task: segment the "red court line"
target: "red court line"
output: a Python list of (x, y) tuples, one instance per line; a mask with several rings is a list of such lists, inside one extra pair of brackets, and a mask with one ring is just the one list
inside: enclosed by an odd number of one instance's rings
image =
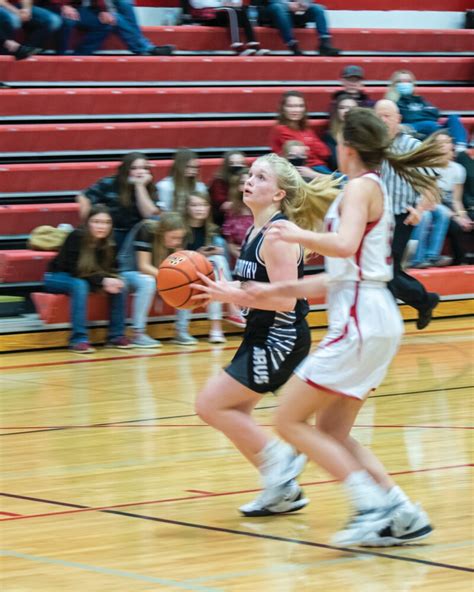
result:
[[(0, 367), (0, 370), (10, 370), (56, 366), (95, 363), (113, 361), (146, 358), (150, 359), (169, 356), (182, 355), (187, 355), (201, 353), (207, 353), (215, 351), (215, 348), (208, 348), (206, 349), (195, 349), (187, 351), (164, 352), (153, 354), (147, 354), (123, 355), (100, 358), (94, 358), (70, 360), (45, 362), (30, 364), (25, 364)], [(429, 331), (423, 334), (428, 335), (446, 333), (456, 333), (469, 331), (472, 332), (472, 328), (467, 328), (449, 329), (444, 329)], [(235, 351), (239, 346), (230, 346), (220, 348), (221, 351)], [(420, 335), (420, 331), (407, 332), (403, 335)], [(312, 340), (313, 344), (320, 340)]]
[(0, 511), (0, 515), (4, 515), (13, 517), (17, 517), (22, 516), (19, 514), (10, 512)]
[[(153, 505), (170, 502), (186, 501), (193, 500), (244, 494), (245, 493), (255, 493), (261, 491), (260, 489), (251, 489), (249, 490), (244, 490), (216, 493), (212, 493), (189, 496), (139, 502), (130, 502), (119, 504), (105, 506), (81, 508), (56, 512), (47, 512), (0, 519), (0, 522), (5, 521), (22, 520), (34, 518), (46, 517), (100, 511), (105, 511), (120, 508), (149, 505)], [(392, 472), (388, 473), (393, 476), (407, 474), (412, 474), (470, 467), (474, 466), (472, 463), (464, 464), (403, 471)], [(338, 482), (334, 479), (329, 480), (301, 483), (302, 487), (328, 484)], [(62, 502), (54, 502), (51, 500), (41, 500), (37, 498), (35, 499), (41, 503), (59, 504)], [(23, 496), (17, 496), (21, 499)]]

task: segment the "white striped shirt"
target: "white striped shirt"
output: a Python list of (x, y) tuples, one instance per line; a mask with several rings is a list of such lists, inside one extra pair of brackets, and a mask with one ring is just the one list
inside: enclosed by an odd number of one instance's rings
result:
[[(415, 206), (421, 196), (412, 186), (409, 182), (395, 172), (391, 165), (387, 161), (383, 161), (381, 168), (381, 177), (385, 184), (389, 195), (392, 200), (392, 208), (395, 215), (407, 212), (407, 206)], [(394, 153), (402, 154), (414, 150), (421, 142), (408, 134), (401, 132), (394, 139), (389, 149)]]

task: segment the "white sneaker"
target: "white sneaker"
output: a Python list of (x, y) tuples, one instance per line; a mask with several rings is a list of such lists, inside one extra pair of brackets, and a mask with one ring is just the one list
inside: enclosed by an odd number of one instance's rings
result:
[(293, 512), (303, 508), (309, 503), (308, 499), (304, 497), (303, 491), (296, 481), (292, 480), (284, 486), (279, 487), (271, 490), (265, 490), (254, 500), (241, 506), (239, 510), (244, 516), (251, 517), (258, 517), (269, 516)]
[(196, 345), (198, 342), (198, 340), (192, 336), (188, 334), (177, 334), (173, 340), (172, 341), (173, 344), (181, 345), (186, 346)]
[(365, 541), (360, 545), (364, 546), (378, 547), (402, 545), (423, 539), (430, 535), (433, 530), (427, 514), (419, 505), (409, 501), (397, 507), (388, 525), (381, 530), (372, 533), (372, 537), (367, 537)]
[(384, 530), (390, 523), (394, 516), (395, 506), (383, 506), (363, 511), (357, 512), (341, 531), (337, 532), (331, 539), (331, 544), (338, 546), (350, 546), (354, 545), (365, 546), (365, 543), (373, 539), (374, 534)]
[(303, 470), (307, 460), (306, 456), (302, 454), (297, 454), (292, 447), (278, 440), (273, 440), (266, 445), (261, 454), (262, 461), (259, 468), (261, 473), (264, 486), (265, 489), (271, 489), (285, 484), (298, 476)]
[(163, 346), (160, 341), (156, 340), (144, 333), (134, 333), (131, 340), (133, 347), (138, 348), (158, 348)]
[(208, 338), (208, 342), (212, 344), (219, 344), (226, 343), (227, 341), (222, 331), (211, 331)]

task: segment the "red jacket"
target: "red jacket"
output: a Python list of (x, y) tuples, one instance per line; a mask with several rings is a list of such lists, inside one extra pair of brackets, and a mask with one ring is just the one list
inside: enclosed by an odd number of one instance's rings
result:
[(326, 145), (309, 127), (304, 130), (296, 130), (284, 125), (278, 124), (272, 128), (270, 135), (270, 144), (272, 151), (280, 155), (282, 154), (283, 145), (288, 141), (296, 140), (301, 142), (308, 147), (307, 166), (312, 167), (321, 165), (325, 165), (330, 154), (330, 150)]

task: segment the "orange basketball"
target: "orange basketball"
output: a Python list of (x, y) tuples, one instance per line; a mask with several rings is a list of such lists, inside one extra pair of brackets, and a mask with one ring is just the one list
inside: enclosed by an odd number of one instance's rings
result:
[(172, 254), (165, 259), (160, 266), (157, 281), (159, 295), (166, 303), (175, 308), (184, 309), (192, 309), (200, 306), (199, 302), (193, 300), (190, 298), (198, 292), (189, 286), (194, 283), (202, 283), (197, 274), (198, 271), (210, 278), (214, 279), (213, 267), (210, 261), (203, 255), (195, 251), (183, 250)]

